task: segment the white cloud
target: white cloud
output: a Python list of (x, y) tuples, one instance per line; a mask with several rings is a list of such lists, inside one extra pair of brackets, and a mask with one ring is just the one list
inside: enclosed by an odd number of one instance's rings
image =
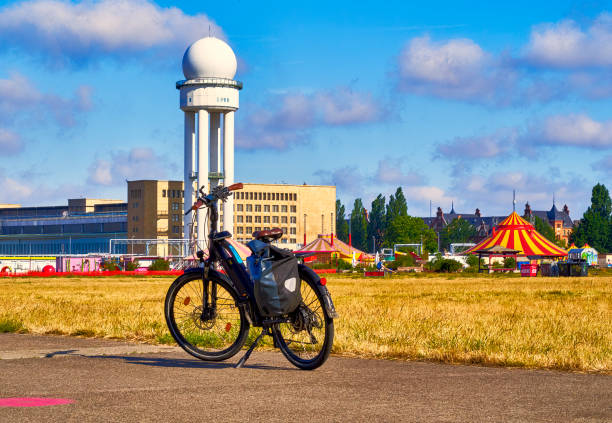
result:
[(0, 202), (9, 203), (20, 203), (28, 199), (34, 192), (33, 188), (26, 183), (13, 178), (0, 175), (0, 184), (3, 188), (0, 191)]
[(168, 49), (174, 51), (186, 48), (191, 42), (209, 33), (209, 28), (215, 36), (223, 38), (223, 33), (219, 27), (204, 14), (189, 16), (176, 7), (161, 7), (152, 2), (144, 0), (116, 0), (84, 1), (76, 3), (56, 0), (34, 0), (16, 3), (0, 9), (0, 38), (12, 40), (11, 47), (19, 46), (28, 52), (51, 58), (57, 61), (76, 61), (96, 59), (103, 55), (111, 55), (123, 57), (157, 48)]
[(16, 154), (22, 151), (24, 147), (23, 141), (19, 135), (11, 131), (1, 128), (0, 129), (0, 156), (8, 156)]
[(369, 93), (367, 94), (355, 92), (346, 88), (340, 88), (336, 90), (315, 94), (311, 100), (311, 107), (320, 109), (321, 118), (324, 123), (331, 125), (341, 125), (363, 123), (371, 122), (379, 119), (384, 111), (379, 103), (375, 101)]
[(497, 157), (508, 153), (513, 149), (516, 139), (516, 130), (500, 130), (493, 134), (491, 134), (469, 137), (456, 137), (451, 141), (437, 145), (436, 150), (438, 155), (452, 160), (477, 159), (487, 159)]
[(592, 164), (593, 169), (602, 171), (612, 176), (612, 154), (605, 156), (599, 160)]
[(516, 190), (517, 212), (521, 213), (526, 202), (530, 203), (533, 209), (542, 210), (549, 210), (552, 206), (553, 193), (557, 201), (557, 205), (567, 203), (574, 210), (584, 210), (589, 197), (590, 187), (586, 180), (572, 176), (567, 176), (558, 175), (553, 177), (549, 174), (537, 174), (514, 169), (503, 171), (496, 171), (489, 174), (482, 174), (466, 172), (456, 176), (453, 181), (449, 191), (456, 195), (455, 208), (458, 212), (464, 212), (465, 207), (470, 214), (477, 206), (484, 215), (508, 215), (512, 210), (513, 190)]
[(398, 83), (400, 90), (417, 94), (432, 95), (438, 97), (502, 105), (506, 105), (514, 101), (514, 95), (510, 95), (515, 87), (517, 77), (513, 69), (504, 67), (500, 60), (496, 59), (486, 52), (476, 43), (469, 39), (452, 39), (441, 42), (434, 42), (427, 36), (414, 38), (408, 42), (400, 54), (398, 60)]
[(133, 148), (129, 151), (120, 150), (111, 152), (110, 159), (98, 158), (90, 165), (89, 170), (88, 183), (95, 185), (111, 186), (124, 184), (125, 180), (154, 179), (164, 179), (168, 174), (167, 165), (162, 157), (156, 155), (154, 151), (150, 148)]
[(295, 145), (309, 142), (310, 131), (316, 128), (335, 126), (355, 125), (374, 122), (380, 119), (383, 115), (381, 107), (369, 94), (356, 92), (344, 87), (340, 87), (332, 91), (320, 91), (309, 94), (300, 93), (279, 95), (269, 99), (266, 106), (258, 106), (247, 114), (237, 134), (236, 146), (245, 149), (272, 149), (283, 150)]
[(526, 47), (526, 57), (529, 62), (538, 66), (551, 68), (566, 69), (597, 67), (607, 67), (612, 66), (612, 14), (605, 12), (597, 17), (590, 27), (584, 29), (580, 28), (577, 23), (571, 20), (566, 20), (556, 23), (539, 25), (533, 28), (529, 42)]
[(424, 176), (420, 173), (412, 170), (403, 170), (403, 163), (407, 163), (410, 161), (406, 158), (401, 158), (395, 159), (387, 157), (378, 162), (377, 169), (372, 179), (373, 183), (377, 185), (382, 184), (386, 184), (395, 186), (412, 185), (422, 184), (424, 180)]
[[(92, 88), (88, 86), (78, 86), (71, 99), (52, 93), (46, 93), (41, 91), (26, 77), (18, 73), (13, 73), (8, 77), (0, 80), (0, 122), (8, 122), (13, 123), (20, 118), (27, 116), (34, 117), (37, 123), (49, 117), (61, 126), (66, 127), (75, 126), (77, 115), (92, 108)], [(31, 126), (32, 119), (29, 123)]]
[(590, 148), (601, 149), (612, 148), (612, 120), (601, 122), (596, 121), (584, 114), (573, 114), (569, 115), (561, 115), (549, 117), (545, 121), (530, 129), (530, 133), (526, 137), (536, 143), (544, 145), (567, 146), (585, 147)]

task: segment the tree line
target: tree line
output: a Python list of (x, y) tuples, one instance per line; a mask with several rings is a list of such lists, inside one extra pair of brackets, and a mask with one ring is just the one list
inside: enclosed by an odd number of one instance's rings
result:
[[(448, 250), (451, 243), (463, 243), (477, 241), (477, 229), (465, 219), (455, 219), (438, 234), (420, 218), (409, 215), (406, 199), (400, 186), (387, 200), (381, 193), (372, 201), (369, 213), (364, 206), (361, 198), (355, 199), (350, 216), (346, 217), (346, 209), (340, 200), (336, 200), (336, 230), (338, 238), (345, 242), (349, 241), (349, 224), (352, 237), (352, 246), (367, 252), (378, 251), (384, 247), (391, 247), (395, 244), (408, 243), (423, 243), (423, 249), (430, 253), (438, 251), (438, 241), (441, 250)], [(607, 188), (602, 184), (597, 184), (592, 191), (591, 204), (574, 230), (570, 238), (578, 247), (587, 243), (600, 252), (612, 252), (612, 202)], [(548, 239), (560, 245), (563, 243), (556, 238), (554, 230), (548, 221), (535, 217), (535, 229)]]
[(357, 198), (354, 202), (351, 214), (347, 219), (345, 207), (340, 200), (336, 201), (336, 230), (338, 238), (348, 243), (349, 233), (349, 224), (352, 237), (352, 246), (367, 252), (377, 251), (384, 247), (391, 247), (395, 244), (404, 243), (418, 243), (423, 242), (424, 250), (431, 252), (437, 251), (437, 235), (421, 218), (408, 215), (407, 201), (400, 186), (390, 197), (387, 203), (386, 197), (380, 194), (372, 201), (369, 214), (365, 208), (361, 198)]

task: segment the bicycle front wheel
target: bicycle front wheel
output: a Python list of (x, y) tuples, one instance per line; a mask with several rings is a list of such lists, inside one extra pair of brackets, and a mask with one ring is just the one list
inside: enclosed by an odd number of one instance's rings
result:
[(173, 338), (188, 353), (200, 359), (208, 361), (221, 361), (231, 357), (240, 351), (246, 340), (249, 329), (249, 324), (246, 318), (244, 309), (237, 306), (237, 293), (225, 280), (218, 278), (212, 278), (204, 282), (200, 273), (191, 273), (180, 276), (169, 288), (165, 301), (165, 316), (168, 327)]
[(322, 365), (326, 360), (331, 352), (334, 335), (334, 326), (333, 319), (329, 317), (324, 306), (324, 301), (321, 293), (317, 287), (317, 282), (313, 280), (307, 275), (300, 274), (302, 301), (295, 312), (291, 313), (287, 322), (275, 324), (272, 331), (277, 344), (286, 358), (299, 369), (312, 370)]

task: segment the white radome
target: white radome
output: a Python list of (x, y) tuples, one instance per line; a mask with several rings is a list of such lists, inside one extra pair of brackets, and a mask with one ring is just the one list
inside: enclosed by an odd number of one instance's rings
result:
[(184, 75), (186, 79), (207, 78), (220, 78), (233, 79), (236, 73), (237, 65), (236, 57), (233, 51), (229, 45), (220, 39), (212, 37), (206, 37), (198, 40), (188, 47), (183, 57), (182, 66)]

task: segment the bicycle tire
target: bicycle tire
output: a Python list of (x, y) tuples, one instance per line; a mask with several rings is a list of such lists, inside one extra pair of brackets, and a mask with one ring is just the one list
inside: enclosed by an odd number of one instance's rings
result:
[[(201, 319), (203, 298), (197, 289), (198, 283), (202, 286), (202, 276), (199, 272), (185, 274), (176, 279), (168, 290), (165, 300), (164, 311), (166, 322), (171, 335), (180, 347), (193, 356), (206, 361), (220, 361), (228, 359), (240, 351), (247, 338), (250, 326), (246, 318), (244, 308), (236, 306), (238, 296), (234, 288), (225, 280), (215, 277), (209, 278), (209, 282), (217, 283), (217, 309), (223, 307), (222, 314), (217, 310), (214, 319), (205, 320)], [(223, 296), (219, 295), (220, 289), (225, 292)]]
[[(309, 334), (312, 341), (312, 329), (314, 328), (297, 330), (295, 324), (289, 321), (285, 323), (275, 324), (272, 329), (273, 336), (277, 345), (287, 360), (297, 367), (304, 370), (312, 370), (318, 368), (326, 361), (330, 354), (332, 348), (334, 335), (334, 324), (333, 319), (329, 316), (325, 307), (322, 294), (317, 287), (318, 283), (309, 276), (300, 272), (302, 296), (302, 302), (298, 308), (305, 306), (313, 313), (317, 314), (321, 324), (321, 328), (315, 328), (324, 330), (323, 338), (319, 330), (316, 344), (302, 341), (299, 338), (305, 339)], [(308, 351), (305, 345), (313, 345), (312, 349), (317, 351)], [(288, 336), (295, 337), (299, 339), (290, 339)], [(321, 343), (318, 342), (322, 339)]]

